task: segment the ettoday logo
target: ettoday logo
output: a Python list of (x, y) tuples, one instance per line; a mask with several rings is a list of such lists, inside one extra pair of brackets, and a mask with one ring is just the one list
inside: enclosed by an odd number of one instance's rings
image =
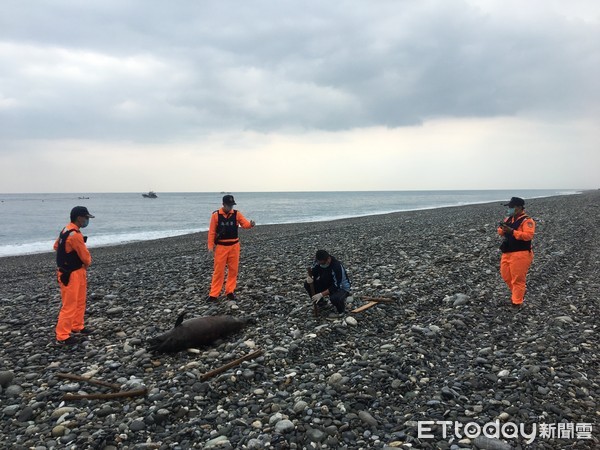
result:
[(464, 423), (449, 421), (436, 421), (418, 421), (418, 439), (434, 439), (435, 435), (431, 434), (434, 425), (441, 426), (442, 438), (446, 438), (451, 434), (458, 439), (466, 438), (474, 439), (480, 436), (498, 439), (523, 439), (527, 445), (538, 439), (592, 439), (593, 425), (589, 423), (558, 423), (550, 424), (544, 423), (527, 425), (508, 422), (501, 424), (499, 420), (481, 425), (475, 422)]

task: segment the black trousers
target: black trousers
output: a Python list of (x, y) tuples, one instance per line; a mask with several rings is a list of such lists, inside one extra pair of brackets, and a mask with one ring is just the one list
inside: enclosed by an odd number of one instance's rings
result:
[[(349, 296), (350, 292), (340, 289), (335, 292), (329, 295), (329, 299), (338, 312), (341, 313), (345, 311), (345, 299)], [(315, 289), (315, 293), (321, 292), (327, 289), (327, 287), (318, 286), (318, 282), (314, 284)], [(304, 282), (304, 286), (310, 297), (311, 293), (310, 285), (306, 282)]]

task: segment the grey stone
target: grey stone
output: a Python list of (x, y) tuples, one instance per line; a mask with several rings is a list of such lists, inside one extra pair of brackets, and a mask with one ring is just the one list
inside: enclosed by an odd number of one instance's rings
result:
[(315, 428), (312, 428), (306, 432), (306, 438), (311, 442), (317, 442), (315, 443), (323, 442), (327, 436), (327, 434)]
[(468, 303), (469, 299), (469, 298), (466, 294), (458, 293), (460, 294), (456, 294), (454, 298), (453, 305), (454, 307), (464, 305)]
[(368, 412), (366, 411), (361, 411), (358, 413), (358, 417), (364, 422), (371, 427), (376, 427), (378, 424), (377, 420)]
[(299, 413), (303, 411), (308, 407), (308, 403), (304, 401), (299, 401), (295, 403), (293, 408), (294, 412)]
[(16, 419), (20, 422), (26, 422), (30, 420), (33, 416), (34, 411), (31, 407), (27, 406), (21, 410)]
[(22, 387), (18, 385), (9, 385), (4, 391), (6, 396), (12, 398), (13, 398), (17, 397), (21, 395), (23, 391)]
[(574, 322), (574, 320), (569, 316), (568, 316), (564, 315), (566, 316), (559, 316), (554, 318), (555, 321), (562, 324), (570, 324)]
[(0, 371), (0, 386), (4, 388), (10, 385), (14, 378), (14, 376), (13, 372), (9, 371)]
[(52, 429), (51, 433), (53, 437), (60, 437), (64, 435), (66, 431), (66, 429), (65, 427), (61, 425), (57, 425)]
[(132, 431), (140, 431), (145, 429), (147, 427), (146, 426), (143, 420), (136, 419), (129, 425), (129, 429)]
[(206, 442), (203, 448), (208, 449), (230, 446), (230, 442), (226, 436), (217, 436), (219, 437), (210, 440)]
[(294, 425), (290, 420), (285, 419), (276, 423), (275, 427), (275, 431), (282, 434), (285, 433), (289, 432), (294, 430), (295, 426)]
[(474, 440), (474, 444), (479, 448), (483, 450), (511, 450), (512, 446), (509, 444), (502, 441), (498, 439), (485, 437), (486, 436), (479, 436)]
[(71, 407), (62, 407), (54, 410), (51, 414), (50, 418), (53, 419), (57, 419), (66, 414), (72, 413), (77, 408)]
[(19, 410), (20, 408), (20, 405), (12, 405), (5, 407), (2, 411), (5, 415), (13, 417)]

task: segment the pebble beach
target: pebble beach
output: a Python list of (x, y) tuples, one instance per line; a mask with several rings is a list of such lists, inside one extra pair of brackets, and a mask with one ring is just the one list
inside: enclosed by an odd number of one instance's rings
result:
[[(240, 232), (242, 249), (236, 301), (207, 302), (213, 262), (206, 250), (206, 233), (92, 249), (93, 264), (89, 270), (86, 324), (96, 332), (73, 348), (56, 347), (54, 329), (60, 305), (53, 253), (0, 258), (0, 448), (23, 449), (323, 449), (599, 449), (597, 394), (600, 390), (598, 330), (600, 286), (600, 190), (580, 194), (527, 200), (526, 210), (537, 222), (534, 255), (523, 309), (510, 307), (510, 294), (498, 272), (500, 256), (496, 227), (506, 208), (496, 203), (397, 213), (324, 222), (260, 226)], [(170, 354), (152, 354), (146, 350), (146, 339), (172, 328), (179, 313), (186, 311), (186, 318), (223, 314), (255, 319), (255, 323), (211, 346)], [(353, 286), (345, 317), (331, 318), (322, 310), (317, 318), (302, 284), (312, 257), (319, 248), (326, 249), (347, 267)], [(539, 427), (533, 443), (521, 436), (495, 438), (459, 436), (438, 424), (429, 425), (431, 437), (419, 437), (419, 421), (447, 421), (460, 424), (513, 423)], [(60, 378), (62, 372), (118, 385), (121, 390), (147, 389), (146, 395), (115, 399), (62, 400), (65, 394), (110, 393), (106, 387)], [(259, 349), (262, 354), (206, 380), (203, 374)], [(539, 435), (540, 423), (570, 431), (550, 438)], [(350, 312), (366, 303), (365, 297), (383, 297), (390, 300), (357, 313)], [(94, 238), (93, 220), (87, 231), (90, 241)], [(575, 434), (575, 424), (586, 425)]]

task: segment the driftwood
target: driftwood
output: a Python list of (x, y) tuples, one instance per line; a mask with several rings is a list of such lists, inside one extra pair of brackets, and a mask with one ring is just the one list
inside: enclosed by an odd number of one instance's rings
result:
[[(311, 299), (312, 301), (312, 297), (317, 293), (315, 291), (314, 282), (310, 283), (308, 283), (310, 291)], [(313, 302), (313, 313), (314, 317), (318, 317), (319, 316), (319, 312), (317, 304)], [(311, 268), (307, 268), (307, 273), (309, 277), (312, 277), (312, 272)]]
[(372, 301), (351, 311), (351, 313), (358, 313), (370, 308), (378, 304), (378, 302)]
[(388, 297), (377, 297), (365, 296), (361, 296), (361, 299), (367, 301), (371, 302), (384, 303), (392, 303), (396, 301), (395, 299)]
[(103, 394), (102, 393), (96, 394), (66, 394), (62, 397), (64, 401), (72, 400), (93, 399), (105, 399), (124, 398), (138, 396), (146, 395), (147, 389), (143, 389), (126, 391), (122, 391)]
[(125, 391), (120, 391), (120, 386), (99, 380), (66, 373), (59, 373), (55, 375), (60, 378), (84, 382), (109, 388), (115, 391), (111, 393), (83, 394), (64, 394), (62, 401), (89, 399), (106, 399), (123, 398), (146, 395), (147, 389), (145, 388), (137, 390)]
[(247, 360), (253, 359), (261, 355), (263, 352), (261, 349), (256, 351), (239, 358), (224, 365), (216, 369), (210, 371), (200, 376), (202, 381), (203, 381), (213, 377), (229, 369), (238, 365)]
[(388, 297), (361, 296), (360, 299), (369, 302), (351, 311), (353, 313), (358, 313), (368, 309), (380, 303), (388, 304), (389, 303), (394, 303), (396, 300), (392, 298)]

